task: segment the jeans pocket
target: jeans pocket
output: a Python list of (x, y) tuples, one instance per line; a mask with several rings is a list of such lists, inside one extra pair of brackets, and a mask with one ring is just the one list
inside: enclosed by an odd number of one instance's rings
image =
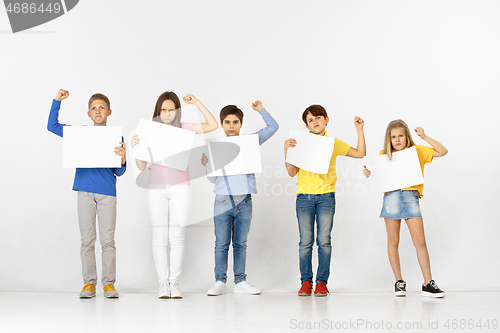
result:
[(215, 201), (215, 205), (222, 205), (226, 204), (228, 200), (228, 196), (224, 195), (219, 195), (221, 196), (216, 196)]
[(243, 201), (245, 205), (250, 206), (252, 206), (252, 200), (251, 196), (247, 196), (244, 200), (245, 201)]

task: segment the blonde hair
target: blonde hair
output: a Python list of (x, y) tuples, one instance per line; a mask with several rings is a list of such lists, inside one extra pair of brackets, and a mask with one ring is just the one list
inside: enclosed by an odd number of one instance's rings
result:
[(110, 103), (109, 99), (105, 95), (100, 93), (95, 93), (97, 94), (92, 95), (89, 100), (88, 103), (88, 107), (90, 111), (90, 107), (91, 103), (97, 100), (101, 100), (105, 102), (109, 110), (110, 108)]
[(403, 149), (411, 147), (415, 144), (411, 136), (411, 133), (406, 123), (402, 119), (398, 119), (390, 122), (388, 125), (385, 136), (384, 143), (384, 147), (383, 151), (389, 158), (389, 160), (392, 160), (392, 153), (396, 150), (392, 147), (391, 138), (391, 131), (396, 128), (401, 128), (404, 130), (406, 137), (406, 145)]

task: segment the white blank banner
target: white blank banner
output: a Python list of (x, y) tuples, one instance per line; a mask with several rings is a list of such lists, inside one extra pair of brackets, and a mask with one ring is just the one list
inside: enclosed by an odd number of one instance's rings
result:
[[(157, 122), (140, 119), (137, 133), (139, 137), (139, 144), (133, 148), (134, 157), (144, 161), (162, 165), (179, 170), (185, 171), (188, 165), (189, 159), (189, 152), (193, 146), (195, 132)], [(162, 160), (177, 154), (178, 155), (165, 161)]]
[[(242, 174), (261, 173), (262, 170), (258, 135), (256, 134), (249, 135), (237, 136), (214, 139), (207, 140), (210, 155), (209, 158), (209, 162), (211, 165), (211, 170), (215, 170), (214, 171), (208, 174), (208, 176), (223, 176), (222, 167), (216, 170), (215, 169), (214, 165), (220, 164), (217, 160), (220, 156), (215, 156), (210, 146), (214, 143), (232, 143), (238, 145), (240, 149), (239, 154), (229, 163), (223, 166), (225, 176)], [(227, 156), (222, 157), (224, 160)]]
[(68, 168), (117, 168), (121, 167), (121, 157), (115, 154), (114, 150), (122, 140), (122, 128), (118, 126), (63, 126), (63, 167)]
[(301, 169), (318, 174), (327, 174), (334, 147), (335, 137), (331, 137), (321, 136), (303, 131), (295, 130), (290, 130), (289, 137), (295, 139), (297, 143), (296, 147), (288, 148), (286, 162), (287, 162)]
[(377, 156), (376, 163), (376, 172), (371, 173), (376, 177), (379, 189), (384, 192), (396, 190), (409, 187), (416, 185), (423, 184), (424, 181), (417, 153), (415, 146), (393, 153), (391, 162), (386, 154)]

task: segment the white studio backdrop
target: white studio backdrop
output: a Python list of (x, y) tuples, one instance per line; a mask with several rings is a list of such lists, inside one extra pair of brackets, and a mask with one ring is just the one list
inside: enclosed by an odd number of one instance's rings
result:
[[(419, 126), (449, 149), (449, 154), (426, 166), (424, 197), (421, 201), (434, 279), (447, 291), (500, 290), (498, 258), (500, 254), (498, 217), (491, 209), (497, 206), (499, 180), (497, 138), (500, 98), (500, 1), (145, 1), (141, 2), (81, 0), (71, 12), (49, 23), (21, 33), (11, 34), (5, 11), (0, 10), (0, 86), (2, 148), (0, 230), (0, 291), (78, 291), (82, 286), (75, 193), (71, 190), (75, 170), (62, 168), (62, 139), (45, 129), (51, 103), (59, 88), (70, 90), (71, 96), (62, 103), (60, 122), (75, 125), (92, 125), (86, 114), (88, 97), (99, 91), (110, 97), (112, 113), (107, 125), (122, 126), (125, 138), (136, 128), (139, 118), (150, 119), (157, 98), (163, 91), (172, 90), (181, 97), (192, 92), (218, 118), (221, 107), (236, 103), (245, 113), (242, 134), (253, 133), (265, 125), (250, 105), (258, 98), (281, 126), (279, 132), (261, 147), (264, 172), (257, 177), (259, 194), (254, 196), (253, 220), (248, 243), (247, 267), (248, 281), (265, 291), (296, 291), (300, 285), (298, 263), (298, 231), (295, 213), (295, 179), (289, 178), (284, 170), (283, 143), (290, 129), (305, 129), (301, 119), (302, 111), (311, 104), (322, 104), (331, 116), (327, 132), (356, 147), (355, 115), (364, 118), (368, 156), (379, 154), (388, 122), (401, 117), (412, 128)], [(337, 204), (332, 237), (333, 252), (329, 287), (331, 291), (390, 291), (394, 280), (387, 258), (385, 227), (379, 216), (383, 196), (361, 173), (363, 161), (338, 157)], [(135, 186), (129, 150), (127, 173), (118, 179), (117, 262), (117, 289), (122, 292), (158, 290), (151, 249), (151, 231), (144, 189)], [(213, 282), (213, 186), (203, 177), (193, 181), (193, 211), (201, 222), (187, 228), (182, 287), (185, 292), (205, 292)], [(400, 249), (403, 273), (410, 291), (419, 289), (422, 278), (408, 231), (403, 225)], [(206, 137), (223, 136), (221, 128)], [(415, 135), (416, 144), (427, 144)], [(233, 278), (230, 264), (229, 281)]]

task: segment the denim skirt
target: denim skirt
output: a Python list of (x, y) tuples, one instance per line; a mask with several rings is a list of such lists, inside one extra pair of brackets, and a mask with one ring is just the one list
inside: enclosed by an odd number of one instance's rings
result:
[(419, 201), (419, 196), (418, 191), (414, 190), (397, 190), (384, 193), (383, 207), (381, 212), (380, 217), (384, 218), (395, 219), (422, 218)]

